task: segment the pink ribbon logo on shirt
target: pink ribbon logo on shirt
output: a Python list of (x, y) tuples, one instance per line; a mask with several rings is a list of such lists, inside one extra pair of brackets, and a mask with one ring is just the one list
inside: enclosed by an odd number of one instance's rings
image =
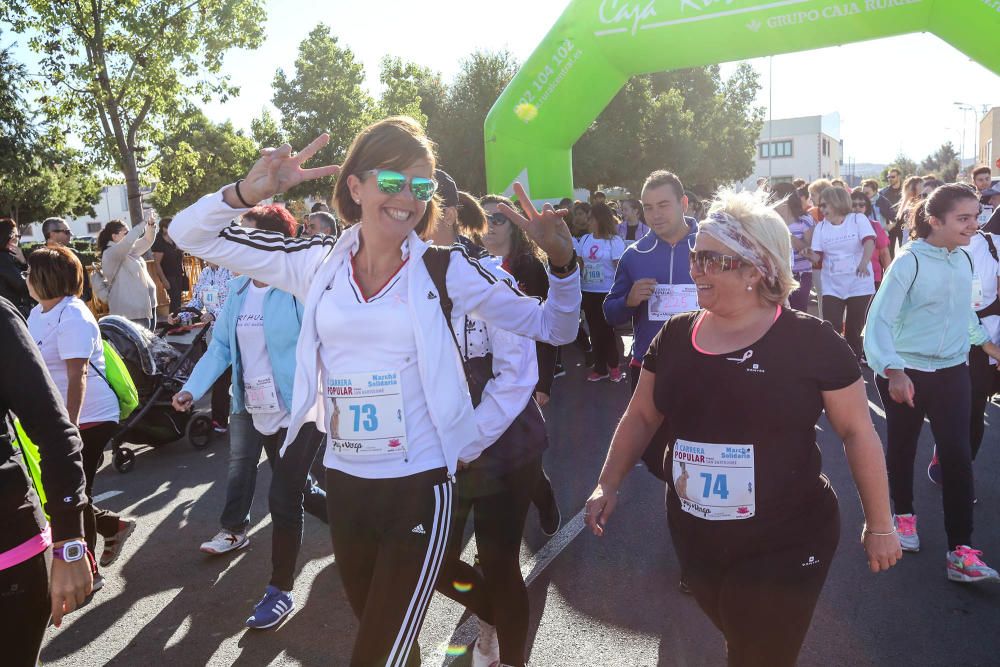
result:
[(599, 245), (592, 245), (589, 251), (589, 259), (593, 260), (597, 260), (597, 254), (599, 250)]

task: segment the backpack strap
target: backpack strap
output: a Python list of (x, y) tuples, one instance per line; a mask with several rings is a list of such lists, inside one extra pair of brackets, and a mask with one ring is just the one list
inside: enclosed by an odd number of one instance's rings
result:
[(473, 386), (472, 378), (452, 323), (453, 303), (448, 292), (446, 279), (451, 253), (451, 248), (443, 246), (428, 246), (423, 256), (424, 264), (439, 295), (439, 304), (457, 351), (462, 362), (464, 372), (469, 386)]
[(998, 257), (998, 252), (994, 242), (991, 235), (980, 230), (976, 232), (983, 237), (986, 241), (991, 255), (995, 261), (1000, 262), (1000, 257)]

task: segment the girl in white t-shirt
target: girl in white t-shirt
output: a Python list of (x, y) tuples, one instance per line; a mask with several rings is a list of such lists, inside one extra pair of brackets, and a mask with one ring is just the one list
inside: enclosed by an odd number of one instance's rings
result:
[(838, 333), (844, 333), (847, 342), (860, 360), (862, 356), (861, 331), (864, 325), (868, 305), (875, 290), (871, 261), (875, 245), (875, 233), (866, 215), (852, 212), (850, 195), (843, 188), (831, 187), (822, 192), (819, 207), (825, 218), (815, 228), (812, 238), (812, 259), (817, 262), (822, 258), (823, 316)]
[(594, 365), (586, 380), (593, 382), (608, 378), (615, 382), (621, 381), (623, 375), (619, 369), (619, 355), (613, 327), (607, 323), (603, 310), (603, 303), (613, 284), (616, 268), (625, 248), (625, 242), (617, 233), (619, 221), (607, 204), (595, 204), (590, 211), (590, 233), (584, 235), (576, 242), (577, 252), (582, 269), (581, 278), (582, 306), (590, 331), (593, 353)]
[[(87, 497), (92, 498), (93, 482), (106, 445), (116, 430), (120, 415), (118, 399), (108, 383), (101, 338), (96, 319), (79, 297), (83, 287), (83, 269), (75, 255), (65, 247), (40, 247), (29, 256), (27, 284), (31, 297), (38, 302), (29, 315), (28, 326), (53, 381), (61, 394), (71, 422), (79, 428), (83, 445), (83, 460)], [(104, 536), (104, 548), (100, 558), (100, 566), (110, 565), (120, 554), (122, 545), (135, 527), (135, 522), (126, 520), (107, 510), (98, 509), (92, 502), (84, 508), (84, 534), (88, 549), (95, 554), (97, 532)], [(103, 579), (95, 572), (95, 590)]]

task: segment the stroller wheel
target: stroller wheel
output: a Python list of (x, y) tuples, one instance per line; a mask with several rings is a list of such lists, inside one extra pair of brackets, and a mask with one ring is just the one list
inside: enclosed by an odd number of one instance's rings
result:
[(210, 417), (205, 414), (199, 414), (194, 416), (190, 419), (186, 428), (186, 436), (193, 447), (197, 449), (204, 449), (211, 443), (212, 429), (212, 423)]
[(135, 454), (131, 449), (119, 448), (113, 453), (112, 463), (115, 469), (121, 473), (128, 473), (133, 469), (135, 461)]

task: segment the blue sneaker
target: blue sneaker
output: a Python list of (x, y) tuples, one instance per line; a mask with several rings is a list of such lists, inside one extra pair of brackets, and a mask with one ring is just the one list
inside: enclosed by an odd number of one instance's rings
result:
[(266, 629), (275, 626), (294, 609), (294, 602), (292, 596), (269, 584), (261, 601), (257, 603), (252, 614), (246, 621), (246, 627), (253, 629)]

